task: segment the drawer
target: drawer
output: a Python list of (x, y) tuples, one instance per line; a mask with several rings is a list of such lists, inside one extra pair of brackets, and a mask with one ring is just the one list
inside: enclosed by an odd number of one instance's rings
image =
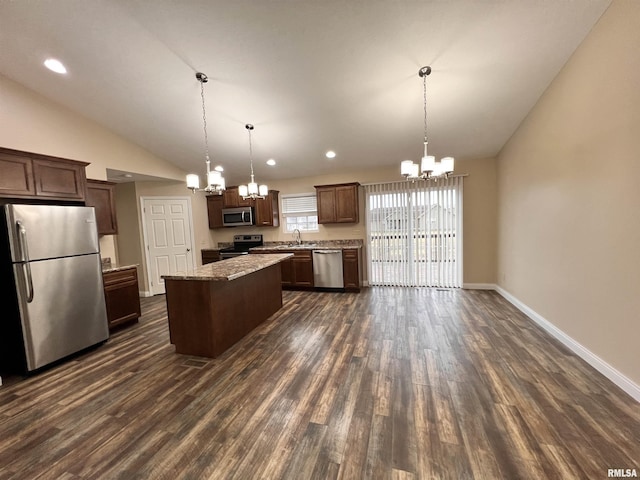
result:
[(130, 282), (137, 282), (137, 270), (135, 267), (128, 269), (110, 272), (103, 273), (104, 287)]
[(343, 259), (357, 259), (358, 257), (358, 250), (356, 249), (344, 249), (343, 252)]

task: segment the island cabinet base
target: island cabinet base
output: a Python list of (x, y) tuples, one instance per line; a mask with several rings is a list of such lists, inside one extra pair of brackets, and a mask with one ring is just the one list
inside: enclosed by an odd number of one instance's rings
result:
[(275, 264), (229, 281), (223, 281), (186, 279), (176, 280), (166, 279), (165, 284), (170, 336), (171, 343), (175, 345), (176, 353), (214, 358), (220, 355), (276, 312), (282, 307), (281, 269), (279, 264)]

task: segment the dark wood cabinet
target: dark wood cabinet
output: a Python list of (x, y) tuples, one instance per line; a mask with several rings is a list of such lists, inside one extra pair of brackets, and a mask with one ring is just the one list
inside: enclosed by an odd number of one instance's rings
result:
[(206, 197), (207, 199), (207, 208), (209, 229), (222, 228), (223, 226), (222, 214), (223, 204), (223, 195), (210, 195)]
[(292, 258), (293, 281), (292, 285), (298, 287), (313, 287), (314, 285), (313, 265), (312, 258), (312, 251), (308, 250), (304, 251), (295, 251), (293, 259)]
[(319, 224), (341, 223), (359, 223), (359, 206), (358, 193), (359, 183), (350, 183), (348, 184), (325, 185), (315, 186), (316, 190), (318, 221)]
[(0, 148), (0, 196), (8, 197), (69, 201), (78, 202), (85, 202), (86, 184), (85, 168), (89, 163), (8, 149)]
[[(294, 285), (295, 281), (294, 277), (293, 264), (293, 258), (289, 258), (280, 262), (281, 268), (281, 279), (282, 287), (290, 287)], [(285, 252), (260, 252), (263, 253), (287, 253)]]
[(135, 266), (129, 268), (103, 273), (107, 317), (110, 330), (125, 323), (137, 321), (141, 314), (138, 283), (137, 270)]
[(219, 249), (202, 249), (201, 252), (202, 265), (203, 265), (219, 261), (221, 260), (220, 253)]
[[(275, 249), (273, 250), (262, 250), (256, 253), (266, 254), (275, 253), (293, 253), (294, 256), (287, 259), (281, 262), (281, 271), (282, 287), (289, 289), (298, 289), (305, 290), (314, 288), (313, 257), (311, 249)], [(358, 248), (342, 248), (343, 278), (345, 291), (359, 292), (361, 287), (361, 273), (360, 260), (361, 250)]]
[(215, 195), (207, 196), (207, 206), (209, 229), (223, 228), (222, 212), (223, 208), (250, 206), (254, 207), (255, 223), (256, 227), (275, 227), (279, 226), (279, 192), (274, 190), (269, 191), (269, 194), (263, 199), (258, 199), (254, 201), (249, 199), (244, 200), (239, 196), (237, 187), (230, 187), (221, 195)]
[(35, 185), (33, 179), (33, 168), (32, 161), (29, 157), (5, 153), (0, 151), (0, 195), (8, 197), (15, 196), (31, 196), (35, 195)]
[(343, 273), (344, 287), (346, 291), (360, 291), (360, 274), (359, 261), (360, 249), (343, 249)]
[(58, 160), (33, 159), (33, 166), (36, 194), (38, 197), (61, 198), (76, 200), (85, 200), (86, 187), (85, 164), (80, 164), (66, 160), (56, 159)]
[(87, 179), (86, 205), (94, 207), (95, 211), (98, 233), (101, 235), (112, 235), (117, 234), (117, 225), (115, 201), (115, 183), (111, 182), (89, 179)]
[(256, 226), (270, 226), (275, 227), (279, 226), (279, 192), (274, 190), (270, 190), (267, 196), (263, 199), (257, 199), (255, 202), (255, 214), (256, 220), (255, 222)]
[(300, 289), (312, 288), (314, 284), (312, 250), (285, 250), (279, 249), (275, 250), (260, 251), (261, 254), (268, 254), (275, 253), (279, 254), (286, 253), (292, 253), (295, 255), (280, 262), (281, 268), (281, 279), (283, 288), (302, 288)]
[(243, 199), (239, 194), (239, 190), (237, 186), (232, 186), (227, 188), (223, 193), (223, 208), (237, 207), (254, 206), (253, 200), (249, 199)]

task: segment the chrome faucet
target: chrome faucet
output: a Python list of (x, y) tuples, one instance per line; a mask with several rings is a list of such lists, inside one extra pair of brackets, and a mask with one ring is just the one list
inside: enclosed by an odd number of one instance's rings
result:
[(302, 242), (301, 237), (301, 233), (299, 229), (294, 229), (293, 233), (294, 239), (297, 245), (300, 245)]

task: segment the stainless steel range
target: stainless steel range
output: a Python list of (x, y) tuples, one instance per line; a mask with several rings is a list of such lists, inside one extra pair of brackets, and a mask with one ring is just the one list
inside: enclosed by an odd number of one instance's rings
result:
[(220, 257), (222, 260), (248, 254), (250, 248), (261, 246), (263, 245), (263, 235), (260, 234), (256, 235), (235, 235), (233, 247), (230, 247), (220, 250)]

